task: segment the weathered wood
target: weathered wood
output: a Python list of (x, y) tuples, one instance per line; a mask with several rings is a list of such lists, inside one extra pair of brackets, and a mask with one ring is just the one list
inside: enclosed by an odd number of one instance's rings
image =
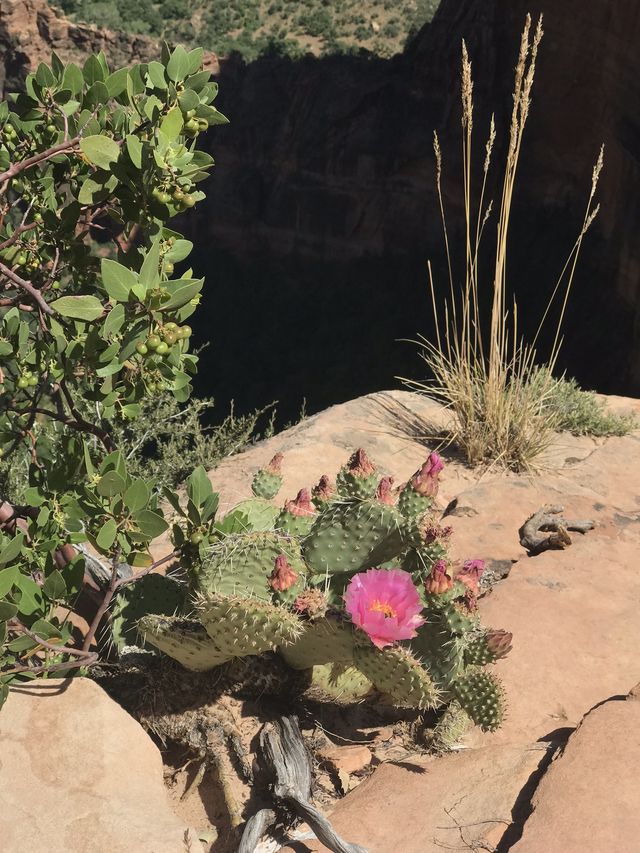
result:
[(273, 795), (308, 823), (318, 840), (334, 853), (367, 853), (364, 847), (344, 841), (335, 831), (330, 822), (311, 802), (312, 769), (311, 758), (305, 744), (296, 717), (280, 717), (276, 722), (265, 724), (260, 735), (260, 744), (264, 763), (273, 775)]
[(519, 530), (520, 544), (528, 550), (530, 554), (535, 555), (551, 549), (564, 549), (570, 545), (572, 541), (568, 531), (574, 531), (583, 534), (595, 527), (595, 522), (588, 520), (568, 520), (559, 515), (564, 511), (564, 507), (556, 505), (546, 505), (530, 516)]
[(275, 823), (276, 819), (276, 815), (274, 811), (265, 808), (260, 810), (249, 819), (246, 823), (237, 853), (254, 853), (255, 850), (260, 840), (269, 827)]

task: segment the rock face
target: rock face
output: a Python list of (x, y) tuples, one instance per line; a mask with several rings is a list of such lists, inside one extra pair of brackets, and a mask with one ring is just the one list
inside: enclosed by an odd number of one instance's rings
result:
[[(463, 740), (464, 752), (437, 759), (382, 765), (335, 808), (332, 817), (340, 834), (374, 853), (402, 850), (408, 853), (437, 853), (445, 846), (508, 850), (519, 841), (526, 853), (549, 851), (634, 850), (637, 845), (637, 817), (630, 804), (638, 795), (636, 780), (638, 700), (601, 702), (625, 695), (639, 677), (640, 624), (637, 618), (640, 583), (636, 560), (640, 549), (640, 461), (640, 429), (622, 438), (594, 439), (560, 434), (544, 460), (548, 468), (540, 476), (524, 477), (495, 470), (474, 473), (445, 448), (439, 502), (443, 508), (452, 501), (446, 523), (453, 527), (452, 556), (458, 559), (483, 558), (498, 581), (480, 603), (483, 624), (513, 632), (513, 651), (495, 666), (505, 685), (509, 711), (501, 730), (490, 736), (473, 729)], [(250, 495), (251, 475), (277, 452), (283, 452), (283, 486), (275, 501), (280, 504), (344, 463), (355, 446), (364, 446), (383, 474), (395, 474), (401, 483), (423, 462), (431, 447), (422, 438), (430, 424), (441, 426), (447, 415), (437, 404), (403, 391), (371, 395), (334, 407), (226, 461), (209, 476), (221, 496), (221, 512)], [(530, 557), (519, 543), (518, 530), (527, 518), (545, 504), (563, 504), (567, 518), (592, 518), (597, 526), (585, 535), (575, 534), (569, 548)], [(324, 848), (302, 836), (295, 841), (296, 853)], [(612, 399), (612, 408), (640, 411), (640, 401)], [(569, 815), (561, 842), (554, 845), (552, 827), (558, 827), (564, 814)], [(603, 821), (593, 836), (600, 842), (590, 847), (588, 829), (596, 820)], [(568, 837), (584, 815), (585, 830), (577, 833), (575, 847)], [(585, 777), (573, 800), (573, 777)], [(158, 542), (157, 557), (166, 552), (167, 543)], [(553, 753), (561, 756), (545, 771)], [(567, 736), (580, 725), (562, 753)], [(626, 808), (630, 819), (618, 819)]]
[[(395, 374), (416, 376), (420, 369), (413, 349), (395, 341), (431, 331), (425, 262), (432, 257), (436, 281), (446, 288), (446, 269), (434, 182), (432, 131), (439, 130), (444, 154), (444, 192), (451, 246), (460, 246), (463, 205), (460, 176), (458, 90), (460, 41), (465, 37), (474, 66), (478, 166), (484, 156), (484, 137), (492, 110), (496, 112), (498, 136), (494, 162), (503, 163), (519, 34), (529, 5), (522, 0), (443, 0), (435, 20), (418, 34), (405, 53), (388, 61), (343, 55), (298, 61), (268, 56), (246, 66), (234, 59), (210, 66), (219, 70), (220, 105), (232, 122), (206, 137), (219, 167), (207, 187), (208, 203), (186, 222), (199, 250), (194, 263), (214, 283), (198, 320), (200, 334), (217, 345), (203, 352), (202, 388), (220, 403), (234, 398), (239, 411), (278, 399), (283, 419), (294, 418), (305, 395), (311, 411), (388, 385)], [(636, 46), (640, 37), (640, 12), (631, 0), (566, 1), (546, 10), (545, 30), (515, 196), (509, 270), (511, 283), (520, 300), (522, 321), (534, 329), (582, 223), (592, 166), (601, 143), (606, 144), (606, 165), (600, 183), (601, 212), (585, 240), (567, 316), (563, 366), (586, 386), (626, 394), (640, 391), (640, 250), (636, 236), (640, 210), (639, 132), (640, 84), (636, 69)], [(156, 57), (159, 48), (152, 41), (69, 23), (54, 15), (43, 0), (3, 0), (0, 12), (0, 82), (11, 86), (54, 47), (64, 58), (103, 48), (117, 62)], [(236, 315), (239, 302), (252, 306), (239, 323), (216, 321)], [(496, 174), (487, 187), (497, 206), (500, 189)], [(352, 369), (365, 357), (366, 371)]]
[[(444, 194), (452, 247), (463, 246), (458, 88), (461, 39), (467, 41), (475, 75), (477, 165), (481, 168), (489, 116), (496, 111), (498, 138), (494, 162), (503, 163), (519, 35), (527, 11), (537, 11), (524, 0), (444, 0), (433, 23), (421, 31), (404, 55), (385, 62), (345, 56), (293, 62), (276, 57), (248, 64), (225, 63), (220, 74), (220, 102), (232, 123), (209, 137), (218, 168), (208, 189), (207, 214), (192, 221), (192, 235), (205, 247), (198, 261), (227, 284), (211, 303), (211, 317), (231, 311), (240, 298), (255, 307), (238, 332), (232, 325), (215, 330), (220, 346), (202, 354), (215, 376), (218, 399), (235, 393), (236, 403), (307, 395), (314, 410), (388, 384), (390, 374), (417, 375), (414, 352), (387, 342), (431, 331), (426, 259), (433, 259), (436, 282), (446, 289), (446, 268), (434, 181), (433, 129), (440, 134), (444, 155)], [(601, 212), (584, 243), (569, 307), (563, 365), (587, 387), (635, 395), (640, 389), (640, 250), (636, 236), (640, 216), (639, 85), (636, 50), (640, 34), (640, 11), (630, 0), (568, 1), (545, 8), (545, 30), (514, 200), (509, 276), (520, 302), (522, 320), (533, 332), (582, 223), (596, 155), (604, 142), (606, 163), (600, 185)], [(313, 352), (313, 358), (289, 360), (272, 331), (284, 315), (287, 351)], [(344, 365), (356, 365), (366, 352), (368, 388), (361, 387), (359, 370), (344, 371)], [(487, 191), (497, 205), (500, 188), (495, 176)], [(314, 330), (327, 329), (325, 341)]]
[[(36, 69), (40, 62), (49, 62), (53, 50), (65, 61), (75, 61), (82, 64), (90, 53), (104, 52), (114, 66), (157, 59), (159, 54), (159, 45), (156, 40), (143, 36), (111, 31), (93, 26), (71, 22), (51, 8), (45, 0), (2, 0), (0, 7), (0, 92), (14, 91), (19, 88), (26, 74)], [(217, 60), (213, 54), (207, 56), (208, 67), (218, 71)]]
[(532, 800), (533, 813), (526, 822), (521, 840), (510, 849), (515, 853), (535, 853), (557, 850), (566, 853), (582, 853), (586, 851), (631, 850), (637, 846), (640, 835), (640, 814), (637, 807), (640, 790), (637, 769), (640, 758), (640, 703), (633, 693), (626, 699), (613, 699), (596, 708), (585, 717), (560, 756), (547, 771)]
[(181, 823), (171, 811), (163, 782), (160, 752), (139, 725), (89, 679), (54, 679), (14, 688), (0, 714), (0, 847), (4, 853), (125, 853), (204, 853), (195, 833)]
[(53, 51), (57, 52), (63, 59), (83, 62), (89, 53), (103, 50), (115, 64), (148, 60), (157, 56), (157, 43), (151, 39), (103, 30), (91, 26), (74, 24), (54, 12), (44, 0), (3, 0), (0, 9), (0, 44), (2, 48), (2, 58), (0, 62), (0, 90), (7, 92), (19, 88), (26, 74), (35, 69), (41, 61), (49, 62)]

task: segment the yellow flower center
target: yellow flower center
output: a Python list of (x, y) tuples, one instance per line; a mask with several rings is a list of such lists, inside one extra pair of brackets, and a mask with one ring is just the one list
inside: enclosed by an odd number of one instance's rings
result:
[(387, 617), (395, 617), (396, 613), (389, 603), (381, 601), (376, 599), (372, 601), (369, 607), (369, 611), (381, 612)]

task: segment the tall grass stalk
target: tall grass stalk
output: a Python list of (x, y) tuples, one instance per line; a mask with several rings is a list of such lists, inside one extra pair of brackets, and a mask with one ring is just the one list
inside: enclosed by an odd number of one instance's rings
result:
[[(462, 45), (461, 95), (462, 99), (462, 168), (465, 221), (465, 265), (463, 281), (455, 281), (442, 189), (442, 153), (438, 135), (434, 134), (437, 190), (449, 276), (449, 294), (439, 309), (431, 264), (428, 269), (436, 332), (434, 342), (419, 335), (420, 354), (435, 378), (429, 383), (404, 380), (407, 385), (437, 398), (449, 408), (453, 418), (451, 440), (463, 451), (470, 464), (497, 463), (516, 470), (530, 470), (550, 443), (558, 423), (552, 407), (548, 404), (554, 381), (552, 375), (562, 342), (562, 326), (582, 241), (599, 210), (594, 200), (603, 161), (602, 148), (596, 163), (582, 227), (553, 290), (533, 340), (527, 343), (520, 330), (517, 302), (509, 299), (507, 284), (507, 248), (516, 178), (524, 131), (529, 114), (538, 50), (543, 34), (541, 16), (534, 30), (528, 14), (521, 38), (514, 83), (513, 106), (495, 232), (492, 277), (479, 275), (479, 250), (492, 218), (493, 200), (487, 200), (487, 188), (496, 136), (495, 118), (491, 116), (477, 206), (472, 191), (473, 95), (472, 67), (464, 41)], [(543, 368), (537, 362), (536, 343), (558, 297), (561, 301), (552, 345)], [(482, 282), (489, 279), (491, 312), (488, 317), (482, 314), (483, 297)]]

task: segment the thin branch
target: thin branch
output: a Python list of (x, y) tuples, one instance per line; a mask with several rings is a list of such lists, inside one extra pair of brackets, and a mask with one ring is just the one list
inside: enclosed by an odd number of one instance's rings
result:
[(0, 262), (0, 274), (3, 275), (13, 283), (31, 296), (45, 314), (52, 316), (56, 313), (46, 302), (39, 291), (29, 282), (19, 276), (4, 264)]
[(14, 163), (6, 170), (0, 174), (0, 184), (11, 179), (23, 171), (58, 154), (74, 148), (80, 142), (81, 136), (76, 136), (71, 139), (62, 142), (48, 149), (22, 161)]

